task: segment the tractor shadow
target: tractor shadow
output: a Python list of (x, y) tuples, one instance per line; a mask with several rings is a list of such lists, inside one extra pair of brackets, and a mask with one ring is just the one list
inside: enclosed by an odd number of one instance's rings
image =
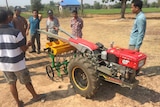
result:
[(6, 78), (5, 80), (4, 76), (0, 76), (0, 85), (2, 83), (6, 83)]
[[(43, 93), (47, 96), (45, 98), (45, 102), (48, 101), (52, 101), (61, 99), (66, 98), (70, 96), (72, 96), (76, 95), (76, 93), (74, 89), (70, 83), (68, 86), (68, 89), (64, 90), (62, 90), (60, 89), (64, 87), (59, 87), (60, 90), (52, 91), (47, 93)], [(36, 102), (29, 101), (24, 104), (25, 106), (30, 105)]]
[[(118, 93), (129, 98), (138, 102), (142, 104), (144, 104), (144, 103), (152, 101), (152, 102), (157, 103), (155, 102), (160, 102), (160, 93), (155, 91), (139, 85), (136, 87), (130, 90), (129, 88), (124, 88), (118, 85), (104, 81), (101, 81), (101, 85), (98, 91), (93, 99), (94, 100), (104, 101), (113, 99), (115, 97), (116, 93)], [(142, 68), (141, 71), (145, 72), (143, 73), (145, 74), (139, 76), (144, 76), (144, 78), (147, 77), (151, 77), (155, 76), (160, 75), (160, 66), (151, 66), (153, 67)]]
[(160, 75), (160, 66), (150, 66), (152, 67), (142, 68), (143, 73), (144, 71), (144, 76), (151, 77), (155, 76)]
[(41, 76), (39, 75), (43, 76), (46, 76), (47, 75), (46, 72), (40, 72), (32, 71), (31, 73), (30, 71), (30, 76)]
[(155, 91), (144, 87), (139, 85), (136, 87), (130, 90), (129, 88), (124, 88), (118, 85), (104, 81), (102, 81), (102, 85), (100, 87), (98, 91), (94, 97), (93, 100), (105, 101), (113, 99), (115, 97), (116, 93), (118, 93), (124, 96), (126, 96), (126, 97), (136, 101), (142, 104), (147, 103), (145, 102), (149, 102), (151, 101), (155, 103), (158, 102), (160, 102), (160, 93), (159, 93)]
[(40, 62), (32, 64), (28, 64), (27, 67), (28, 69), (41, 67), (46, 67), (43, 65), (47, 65), (52, 63), (49, 61), (42, 61), (44, 62)]
[(31, 57), (28, 58), (29, 61), (38, 60), (48, 58), (50, 57), (47, 55), (43, 55), (45, 56), (41, 56)]

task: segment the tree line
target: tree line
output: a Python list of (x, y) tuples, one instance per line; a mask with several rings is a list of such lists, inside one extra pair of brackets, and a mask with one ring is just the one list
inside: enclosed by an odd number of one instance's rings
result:
[[(95, 4), (91, 5), (87, 3), (85, 3), (83, 4), (82, 0), (81, 1), (82, 3), (80, 4), (84, 6), (80, 6), (84, 8), (82, 9), (104, 9), (117, 8), (121, 8), (121, 18), (125, 18), (124, 13), (125, 15), (125, 10), (126, 8), (130, 8), (130, 2), (133, 0), (103, 0), (100, 2), (94, 1), (94, 3)], [(48, 4), (43, 5), (41, 4), (41, 0), (31, 0), (31, 8), (33, 9), (35, 8), (39, 10), (47, 10), (49, 8), (56, 9), (59, 3), (53, 2), (55, 1), (50, 1), (50, 3)], [(156, 2), (148, 3), (148, 0), (143, 0), (143, 7), (149, 8), (150, 7), (156, 7), (156, 8), (160, 7), (160, 0), (154, 1)]]
[[(92, 5), (88, 3), (84, 3), (83, 6), (84, 9), (104, 9), (117, 8), (121, 8), (122, 6), (122, 2), (125, 1), (126, 3), (126, 8), (129, 8), (130, 6), (130, 2), (128, 4), (127, 1), (131, 1), (132, 0), (102, 0), (102, 2), (100, 2), (94, 1), (94, 4)], [(50, 3), (46, 4), (41, 4), (41, 0), (31, 0), (31, 9), (44, 10), (45, 10), (49, 8), (58, 8), (56, 7), (60, 4), (58, 2), (50, 1)], [(148, 3), (148, 0), (143, 0), (143, 7), (148, 7), (146, 8), (153, 7), (159, 8), (160, 6), (160, 0), (154, 1), (156, 2)], [(110, 4), (108, 3), (113, 3), (114, 1), (114, 4)]]
[[(100, 2), (94, 1), (94, 3), (95, 4), (91, 5), (87, 3), (82, 4), (84, 3), (82, 1), (84, 0), (81, 0), (81, 6), (82, 10), (85, 9), (104, 9), (119, 8), (121, 9), (121, 18), (125, 18), (125, 10), (126, 8), (130, 8), (130, 5), (132, 4), (130, 4), (132, 0), (103, 0)], [(27, 8), (28, 11), (30, 9), (31, 10), (35, 9), (44, 11), (50, 9), (51, 9), (58, 12), (58, 8), (59, 4), (58, 2), (54, 2), (54, 0), (51, 1), (47, 4), (43, 4), (42, 5), (41, 0), (30, 0), (31, 4), (32, 5), (28, 5), (24, 6)], [(148, 3), (148, 0), (143, 0), (143, 7), (150, 8), (148, 7), (152, 7), (153, 9), (153, 7), (158, 8), (160, 7), (160, 0), (154, 1), (156, 2)], [(11, 8), (13, 8), (12, 6)], [(6, 1), (7, 3), (7, 0)]]

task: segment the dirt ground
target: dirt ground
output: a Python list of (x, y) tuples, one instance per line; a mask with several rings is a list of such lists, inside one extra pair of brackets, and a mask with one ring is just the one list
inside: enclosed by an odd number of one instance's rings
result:
[[(20, 84), (18, 80), (17, 85), (20, 99), (24, 101), (26, 107), (160, 107), (160, 62), (159, 58), (160, 54), (160, 23), (159, 19), (160, 17), (160, 13), (146, 13), (147, 19), (147, 29), (143, 44), (140, 51), (144, 53), (148, 56), (146, 64), (142, 69), (145, 73), (145, 75), (135, 77), (140, 81), (138, 86), (131, 90), (127, 88), (123, 88), (118, 85), (106, 82), (103, 82), (101, 86), (95, 96), (91, 99), (86, 99), (75, 93), (75, 92), (71, 85), (67, 76), (62, 79), (60, 78), (56, 81), (50, 80), (46, 74), (45, 66), (51, 64), (51, 60), (47, 54), (43, 52), (40, 54), (31, 54), (27, 52), (27, 56), (30, 60), (25, 62), (30, 72), (33, 84), (37, 93), (46, 93), (47, 97), (45, 102), (41, 102), (31, 103), (30, 100), (32, 96), (30, 94), (26, 89), (25, 86)], [(111, 42), (114, 41), (115, 45), (120, 47), (127, 48), (129, 39), (130, 32), (133, 24), (134, 19), (134, 15), (127, 14), (125, 19), (119, 19), (119, 15), (88, 16), (87, 18), (83, 18), (84, 21), (83, 38), (90, 41), (95, 43), (98, 42), (104, 43), (105, 47), (109, 47)], [(15, 107), (15, 102), (9, 91), (9, 87), (4, 78), (2, 72), (0, 72), (0, 107)], [(62, 28), (69, 32), (70, 32), (70, 18), (59, 18), (60, 22)], [(46, 36), (42, 34), (41, 37), (42, 52), (45, 47), (46, 40)], [(45, 28), (45, 23), (46, 19), (43, 19), (41, 23), (41, 28)], [(63, 36), (60, 32), (59, 34)]]

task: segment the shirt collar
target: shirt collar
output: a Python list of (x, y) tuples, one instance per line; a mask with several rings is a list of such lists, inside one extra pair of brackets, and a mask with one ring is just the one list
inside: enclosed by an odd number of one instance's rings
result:
[(48, 17), (49, 20), (53, 21), (55, 18), (54, 16), (51, 18)]
[(136, 16), (136, 17), (140, 16), (143, 12), (141, 10)]
[(79, 17), (75, 18), (74, 17), (71, 19), (75, 20), (79, 20)]

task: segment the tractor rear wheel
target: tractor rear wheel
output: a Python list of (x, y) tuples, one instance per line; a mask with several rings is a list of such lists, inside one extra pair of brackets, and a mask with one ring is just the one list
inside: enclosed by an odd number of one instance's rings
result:
[(90, 98), (94, 95), (99, 86), (99, 79), (97, 75), (96, 70), (95, 68), (89, 60), (89, 59), (86, 58), (81, 56), (78, 56), (78, 57), (71, 59), (69, 64), (68, 66), (68, 70), (70, 81), (73, 86), (78, 94), (82, 95), (83, 97)]

